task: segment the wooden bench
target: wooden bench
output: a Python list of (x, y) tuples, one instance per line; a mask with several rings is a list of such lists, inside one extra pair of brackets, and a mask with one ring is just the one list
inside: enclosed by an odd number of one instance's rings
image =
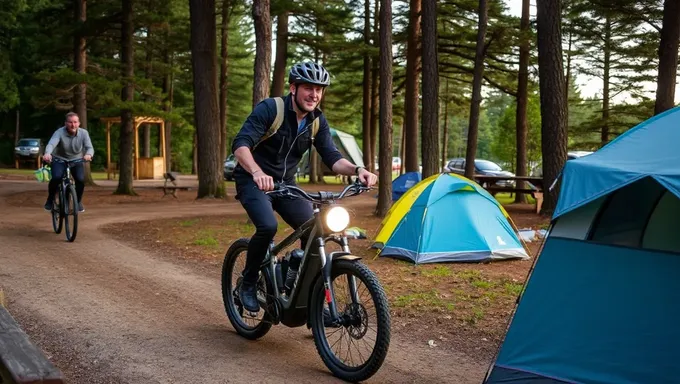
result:
[(177, 186), (177, 179), (176, 175), (172, 172), (162, 174), (165, 180), (164, 185), (156, 188), (162, 189), (164, 193), (163, 196), (164, 197), (170, 193), (174, 198), (177, 198), (177, 190), (187, 190), (187, 191), (191, 189), (191, 187), (183, 186)]
[(111, 162), (113, 163), (110, 163), (110, 167), (105, 169), (105, 170), (107, 174), (107, 179), (110, 180), (115, 179), (117, 174), (119, 173), (118, 166), (119, 165), (115, 162)]
[(28, 337), (5, 308), (0, 305), (0, 383), (7, 384), (14, 383), (18, 384), (29, 383), (60, 384), (65, 382), (62, 374), (47, 358), (39, 348), (32, 344)]

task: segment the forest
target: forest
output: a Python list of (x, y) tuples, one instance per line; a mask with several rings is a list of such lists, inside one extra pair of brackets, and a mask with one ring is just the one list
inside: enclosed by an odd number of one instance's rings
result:
[[(106, 166), (106, 118), (120, 117), (120, 125), (111, 130), (111, 151), (121, 171), (116, 193), (133, 194), (134, 118), (141, 115), (163, 118), (167, 170), (198, 174), (198, 198), (225, 196), (221, 165), (230, 152), (231, 142), (255, 104), (267, 97), (287, 94), (287, 71), (293, 63), (308, 59), (325, 65), (333, 79), (320, 106), (333, 128), (354, 135), (362, 149), (367, 168), (388, 168), (393, 156), (401, 156), (404, 172), (422, 170), (423, 177), (440, 172), (449, 158), (466, 157), (470, 177), (474, 158), (489, 159), (522, 177), (541, 167), (545, 186), (553, 183), (571, 150), (595, 151), (636, 124), (674, 106), (680, 27), (680, 7), (677, 1), (613, 0), (435, 0), (246, 0), (4, 0), (0, 15), (0, 164), (11, 166), (13, 146), (20, 137), (37, 137), (46, 142), (63, 123), (66, 112), (75, 111), (92, 138), (96, 152), (90, 170), (102, 171)], [(161, 152), (158, 125), (144, 124), (137, 132), (141, 156), (156, 156)], [(376, 214), (382, 216), (389, 210), (392, 174), (381, 171)], [(543, 211), (551, 213), (559, 192), (559, 187), (546, 194)], [(312, 177), (310, 182), (323, 182), (323, 178)]]

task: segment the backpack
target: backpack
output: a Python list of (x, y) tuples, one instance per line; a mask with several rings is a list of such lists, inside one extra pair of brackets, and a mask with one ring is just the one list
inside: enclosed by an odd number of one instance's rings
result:
[[(281, 126), (284, 120), (284, 100), (280, 97), (274, 97), (275, 103), (276, 101), (277, 114), (275, 119), (268, 130), (256, 144), (253, 148), (253, 150), (261, 143), (275, 134)], [(319, 128), (319, 118), (317, 117), (312, 124), (312, 144), (314, 141), (315, 137), (318, 132)]]

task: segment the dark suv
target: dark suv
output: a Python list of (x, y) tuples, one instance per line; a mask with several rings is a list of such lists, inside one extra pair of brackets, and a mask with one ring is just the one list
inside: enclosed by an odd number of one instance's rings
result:
[(20, 162), (27, 161), (36, 161), (39, 165), (39, 159), (43, 154), (44, 147), (41, 139), (37, 138), (21, 138), (17, 143), (14, 149), (14, 157), (17, 168)]
[[(475, 159), (475, 175), (500, 176), (515, 176), (514, 174), (508, 171), (504, 171), (501, 167), (492, 161), (481, 159)], [(465, 158), (457, 158), (455, 159), (451, 159), (444, 168), (444, 172), (451, 172), (464, 175), (465, 167)], [(493, 184), (500, 187), (512, 187), (516, 184), (514, 180), (499, 180)]]

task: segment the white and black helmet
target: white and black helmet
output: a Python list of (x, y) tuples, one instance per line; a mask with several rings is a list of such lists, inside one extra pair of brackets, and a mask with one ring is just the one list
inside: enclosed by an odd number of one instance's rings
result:
[(309, 83), (325, 87), (330, 85), (330, 76), (327, 70), (322, 65), (311, 62), (301, 62), (292, 66), (289, 73), (289, 84)]

